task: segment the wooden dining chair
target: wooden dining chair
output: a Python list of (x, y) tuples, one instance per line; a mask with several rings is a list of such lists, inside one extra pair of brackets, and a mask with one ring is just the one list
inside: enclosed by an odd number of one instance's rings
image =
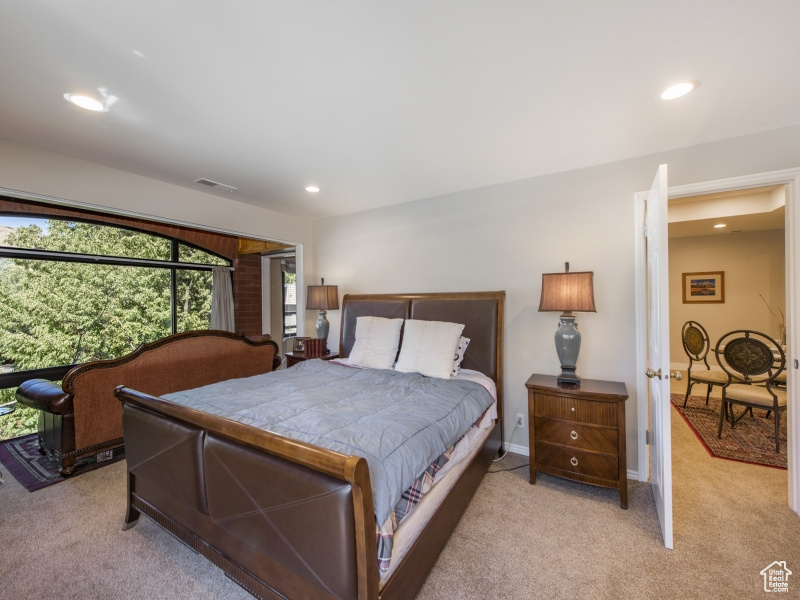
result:
[[(722, 388), (722, 405), (719, 418), (718, 437), (720, 439), (725, 416), (729, 415), (732, 428), (748, 411), (752, 414), (752, 408), (761, 408), (775, 413), (775, 434), (776, 454), (780, 450), (780, 415), (787, 410), (787, 392), (785, 387), (778, 386), (776, 380), (785, 367), (786, 360), (784, 351), (776, 341), (765, 334), (751, 330), (736, 330), (722, 336), (715, 347), (715, 353), (719, 364), (728, 376), (728, 381)], [(732, 407), (737, 404), (746, 408), (737, 418)]]
[(687, 388), (683, 406), (686, 406), (692, 387), (696, 383), (707, 385), (706, 404), (708, 406), (710, 393), (714, 386), (721, 386), (728, 382), (728, 376), (724, 371), (711, 371), (707, 358), (710, 347), (709, 337), (705, 329), (700, 323), (690, 320), (685, 323), (682, 328), (682, 341), (685, 352), (689, 358), (689, 366), (687, 372)]

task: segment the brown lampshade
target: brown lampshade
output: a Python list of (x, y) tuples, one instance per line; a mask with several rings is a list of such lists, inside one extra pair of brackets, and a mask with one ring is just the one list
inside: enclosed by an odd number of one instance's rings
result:
[(334, 310), (339, 308), (338, 297), (338, 286), (323, 285), (317, 286), (308, 286), (307, 291), (307, 300), (306, 309), (329, 310)]
[(593, 290), (593, 272), (566, 272), (564, 273), (551, 273), (542, 275), (542, 290), (539, 311), (586, 312), (596, 312)]

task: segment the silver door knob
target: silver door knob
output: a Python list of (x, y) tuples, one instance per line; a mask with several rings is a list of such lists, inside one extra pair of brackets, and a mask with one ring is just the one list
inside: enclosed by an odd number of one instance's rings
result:
[[(648, 378), (652, 378), (656, 377), (660, 380), (662, 377), (662, 373), (660, 368), (658, 371), (654, 371), (651, 369), (647, 369), (645, 374)], [(666, 379), (673, 378), (679, 381), (683, 379), (682, 373), (679, 370), (674, 372), (670, 372)]]

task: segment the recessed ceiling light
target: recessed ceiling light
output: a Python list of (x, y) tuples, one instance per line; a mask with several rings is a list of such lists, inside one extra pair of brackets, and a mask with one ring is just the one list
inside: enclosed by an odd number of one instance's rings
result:
[(107, 110), (106, 106), (99, 101), (87, 96), (69, 93), (65, 93), (63, 97), (68, 101), (75, 105), (90, 111), (103, 112)]
[(319, 192), (320, 190), (320, 188), (316, 186), (308, 186), (304, 189), (307, 191), (313, 193)]
[(727, 227), (726, 226), (726, 224), (722, 223), (718, 223), (720, 224), (716, 224), (712, 227), (719, 229)]
[(683, 82), (672, 86), (663, 91), (660, 95), (661, 99), (668, 100), (679, 98), (687, 94), (693, 90), (696, 84), (689, 82)]

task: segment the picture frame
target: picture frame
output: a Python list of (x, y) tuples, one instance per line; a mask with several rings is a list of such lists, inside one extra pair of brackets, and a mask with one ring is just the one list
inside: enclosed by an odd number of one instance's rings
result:
[(694, 272), (682, 274), (682, 298), (684, 304), (691, 303), (724, 303), (724, 271), (715, 271), (711, 272)]
[(305, 351), (305, 341), (312, 338), (308, 337), (295, 337), (293, 343), (293, 352), (297, 352), (304, 353)]

